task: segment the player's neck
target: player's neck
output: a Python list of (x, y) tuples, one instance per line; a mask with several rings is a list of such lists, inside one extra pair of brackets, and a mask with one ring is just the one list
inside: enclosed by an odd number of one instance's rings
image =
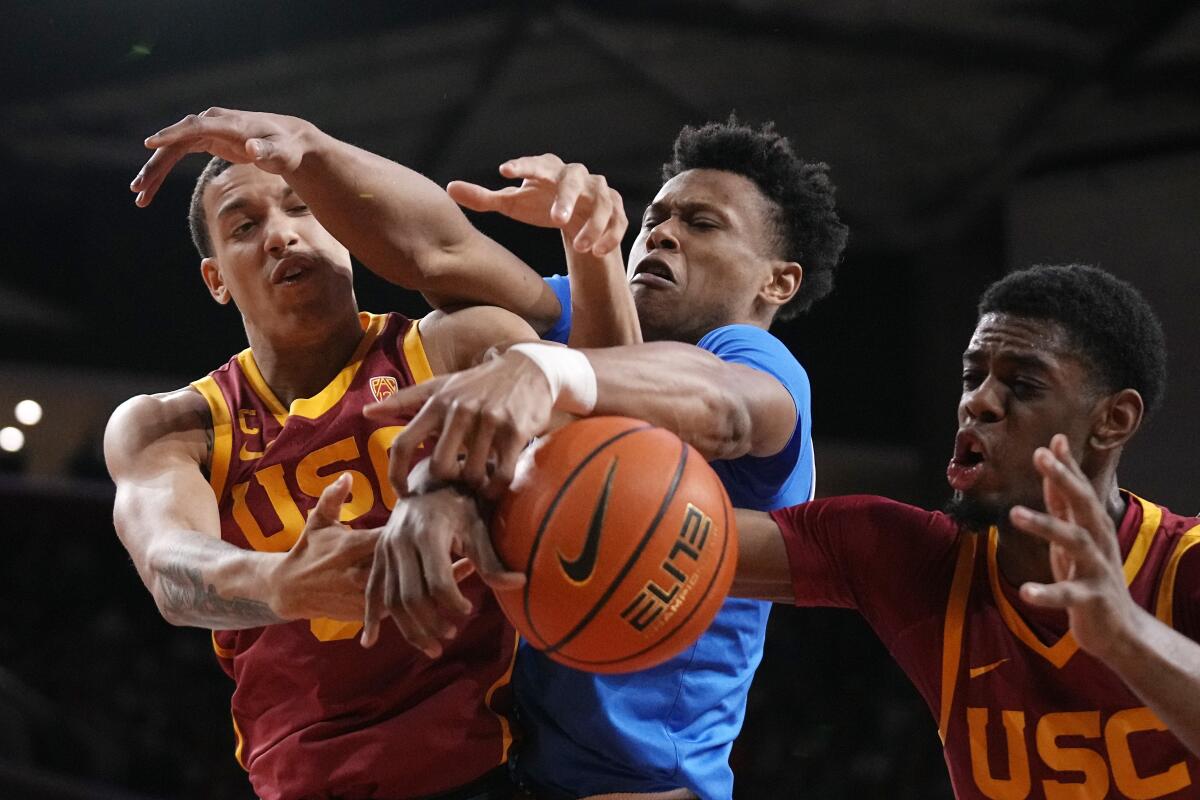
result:
[(1003, 579), (1013, 586), (1018, 587), (1029, 581), (1044, 583), (1054, 582), (1049, 560), (1049, 548), (1047, 542), (1015, 529), (1008, 525), (1001, 525), (999, 529), (999, 538), (996, 555), (997, 566)]
[[(996, 559), (1001, 576), (1011, 585), (1018, 587), (1027, 582), (1052, 583), (1054, 579), (1049, 557), (1049, 546), (1046, 541), (1016, 529), (1008, 524), (1000, 525)], [(1126, 501), (1120, 494), (1114, 474), (1110, 480), (1101, 481), (1102, 486), (1096, 486), (1097, 491), (1105, 500), (1106, 510), (1113, 521), (1115, 527), (1119, 530), (1126, 512)]]
[(364, 336), (358, 314), (340, 315), (337, 321), (326, 326), (306, 326), (303, 330), (291, 331), (285, 333), (258, 329), (246, 321), (246, 331), (255, 362), (265, 381), (282, 404), (287, 407), (295, 400), (316, 395), (345, 367)]

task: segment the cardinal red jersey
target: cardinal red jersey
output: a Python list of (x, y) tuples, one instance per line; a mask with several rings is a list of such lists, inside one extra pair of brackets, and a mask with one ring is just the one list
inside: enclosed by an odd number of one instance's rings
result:
[[(1200, 798), (1200, 761), (1171, 734), (1151, 710), (1105, 665), (1081, 650), (1068, 630), (1065, 613), (1026, 606), (997, 570), (997, 530), (982, 535), (961, 531), (951, 518), (880, 498), (850, 497), (824, 500), (772, 513), (784, 533), (797, 604), (858, 608), (917, 687), (937, 721), (956, 797), (1001, 800), (1030, 798)], [(1126, 579), (1135, 602), (1190, 638), (1200, 635), (1200, 548), (1189, 549), (1200, 540), (1200, 519), (1181, 516), (1125, 493), (1127, 511), (1118, 532)]]
[[(407, 798), (443, 792), (470, 782), (506, 761), (511, 736), (506, 718), (515, 635), (482, 582), (474, 576), (461, 584), (475, 611), (439, 659), (431, 660), (409, 645), (390, 622), (383, 624), (378, 644), (366, 650), (357, 642), (362, 622), (316, 619), (213, 634), (214, 645), (220, 662), (236, 683), (231, 706), (238, 761), (248, 770), (254, 790), (261, 798)], [(388, 446), (403, 426), (381, 426), (362, 417), (363, 407), (431, 376), (416, 323), (394, 314), (381, 316), (360, 314), (365, 336), (347, 365), (318, 395), (283, 406), (266, 384), (249, 348), (193, 386), (208, 400), (215, 432), (209, 478), (219, 504), (222, 538), (242, 548), (268, 552), (286, 552), (295, 543), (322, 490), (345, 471), (354, 481), (340, 520), (354, 528), (382, 526), (396, 500), (387, 478)]]

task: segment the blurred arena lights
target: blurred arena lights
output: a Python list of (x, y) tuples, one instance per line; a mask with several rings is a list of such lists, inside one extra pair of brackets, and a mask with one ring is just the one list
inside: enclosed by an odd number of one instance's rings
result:
[(23, 447), (25, 443), (25, 437), (20, 429), (9, 426), (0, 429), (0, 449), (12, 453), (20, 451)]
[(32, 426), (38, 424), (42, 418), (43, 414), (42, 406), (36, 401), (31, 399), (26, 399), (17, 403), (15, 407), (15, 415), (18, 422), (23, 425), (28, 426)]

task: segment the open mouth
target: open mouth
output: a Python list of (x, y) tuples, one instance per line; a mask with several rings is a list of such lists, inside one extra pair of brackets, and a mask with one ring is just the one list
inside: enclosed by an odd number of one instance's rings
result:
[(986, 459), (986, 451), (982, 442), (976, 434), (968, 431), (959, 431), (955, 441), (954, 454), (947, 467), (947, 479), (951, 487), (957, 491), (966, 491), (973, 487), (980, 478)]
[(307, 258), (296, 256), (289, 256), (279, 261), (271, 273), (271, 283), (279, 285), (293, 285), (301, 281), (308, 274), (312, 267), (312, 263)]
[(664, 288), (676, 286), (677, 282), (671, 269), (666, 263), (656, 257), (646, 257), (635, 267), (634, 276), (630, 281), (630, 285), (643, 285), (658, 288)]

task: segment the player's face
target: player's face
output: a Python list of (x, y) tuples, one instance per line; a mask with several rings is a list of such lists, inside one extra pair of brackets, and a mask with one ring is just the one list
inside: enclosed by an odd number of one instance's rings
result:
[(1035, 448), (1048, 445), (1053, 434), (1065, 433), (1075, 457), (1081, 461), (1092, 423), (1092, 413), (1100, 398), (1084, 362), (1072, 355), (1066, 334), (1057, 323), (999, 314), (986, 314), (979, 321), (963, 357), (962, 393), (958, 408), (959, 429), (946, 477), (955, 494), (947, 510), (968, 524), (978, 526), (1003, 523), (1011, 506), (1020, 504), (1039, 509), (1043, 507), (1041, 481), (1032, 463)]
[(756, 315), (756, 299), (761, 288), (772, 279), (772, 231), (769, 202), (750, 178), (734, 173), (707, 168), (685, 171), (666, 182), (644, 214), (642, 227), (630, 253), (627, 272), (645, 340), (674, 340), (694, 343), (713, 328), (737, 322), (753, 322)]
[(347, 299), (353, 304), (352, 270), (348, 251), (318, 223), (301, 200), (280, 176), (267, 173), (250, 165), (234, 165), (210, 182), (203, 199), (215, 256), (207, 261), (206, 277), (212, 290), (214, 278), (225, 291), (223, 302), (232, 298), (244, 317), (260, 326), (274, 327), (272, 320), (311, 321), (329, 315), (332, 309), (342, 313)]

